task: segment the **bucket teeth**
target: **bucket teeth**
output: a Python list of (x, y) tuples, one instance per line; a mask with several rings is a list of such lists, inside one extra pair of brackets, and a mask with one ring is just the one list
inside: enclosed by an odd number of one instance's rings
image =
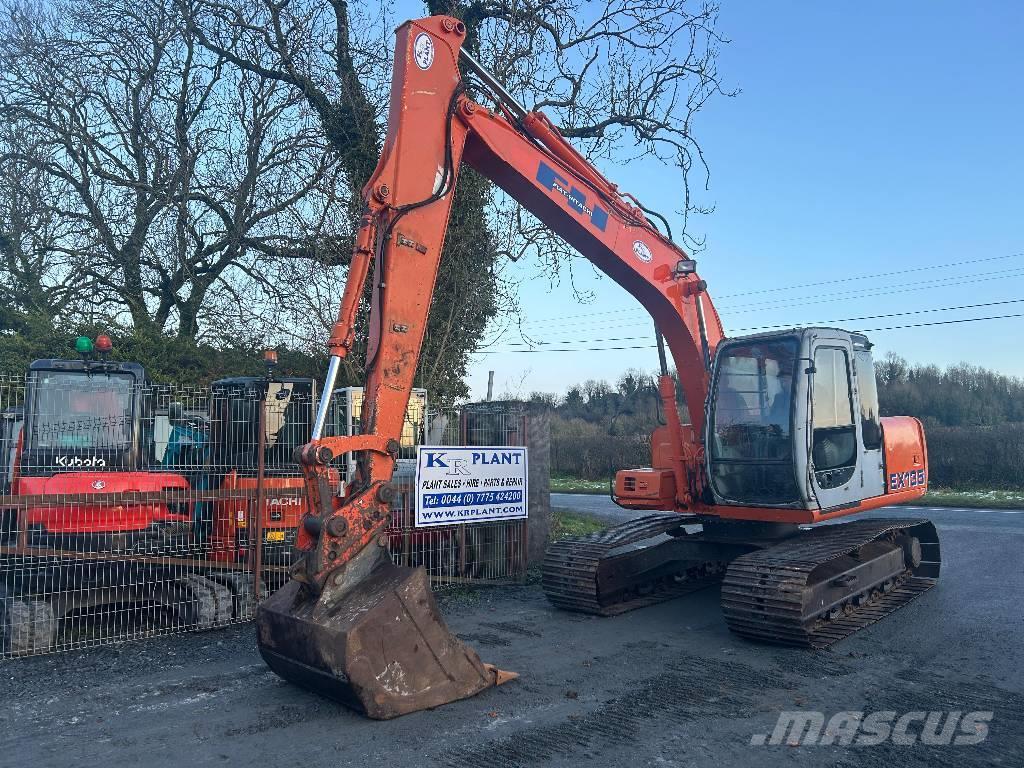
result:
[(395, 566), (385, 554), (364, 579), (339, 594), (329, 586), (316, 596), (298, 582), (292, 580), (260, 605), (257, 614), (258, 645), (265, 662), (281, 677), (341, 703), (374, 719), (387, 719), (468, 697), (504, 680), (504, 673), (482, 663), (475, 652), (450, 633), (440, 614), (425, 570)]

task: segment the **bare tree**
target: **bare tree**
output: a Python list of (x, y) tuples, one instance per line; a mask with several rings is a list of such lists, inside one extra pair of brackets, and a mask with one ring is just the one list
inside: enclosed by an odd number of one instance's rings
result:
[[(0, 135), (0, 150), (14, 191), (5, 198), (4, 271), (46, 291), (20, 299), (25, 309), (73, 319), (101, 314), (136, 330), (233, 345), (278, 341), (319, 350), (340, 296), (363, 185), (376, 164), (385, 123), (394, 22), (390, 3), (332, 0), (183, 0), (0, 0), (0, 117), (9, 130)], [(718, 44), (715, 4), (669, 0), (603, 0), (430, 0), (424, 11), (459, 15), (469, 26), (468, 45), (523, 103), (543, 109), (601, 166), (632, 154), (658, 157), (680, 168), (680, 187), (672, 205), (685, 217), (701, 209), (690, 192), (693, 172), (706, 173), (702, 153), (691, 133), (691, 119), (721, 88), (715, 66)], [(514, 288), (504, 281), (505, 260), (525, 256), (539, 260), (541, 273), (557, 280), (573, 254), (531, 216), (468, 169), (460, 176), (418, 379), (442, 397), (463, 394), (467, 362), (494, 318), (514, 307)], [(361, 379), (356, 356), (349, 359), (349, 380)], [(23, 215), (32, 199), (33, 224)]]
[(38, 138), (31, 152), (13, 142), (4, 142), (6, 159), (43, 175), (69, 192), (48, 202), (50, 216), (71, 226), (61, 237), (62, 269), (75, 275), (111, 313), (111, 320), (122, 320), (141, 332), (175, 332), (183, 338), (197, 338), (204, 318), (208, 328), (222, 328), (233, 319), (239, 324), (261, 307), (243, 299), (254, 281), (270, 286), (258, 264), (267, 255), (307, 256), (310, 241), (335, 238), (333, 209), (340, 199), (319, 126), (307, 116), (306, 103), (279, 82), (235, 69), (196, 43), (170, 0), (91, 0), (34, 5), (10, 3), (0, 31), (0, 67), (5, 73), (0, 115), (11, 125)]
[[(579, 142), (593, 160), (625, 162), (634, 157), (653, 157), (680, 169), (680, 194), (666, 203), (683, 216), (707, 211), (690, 192), (694, 172), (707, 185), (708, 169), (701, 146), (692, 132), (693, 119), (711, 97), (735, 95), (736, 91), (724, 88), (717, 69), (717, 55), (725, 39), (717, 32), (718, 4), (688, 0), (602, 0), (596, 3), (573, 0), (431, 0), (427, 4), (432, 13), (451, 13), (464, 19), (470, 32), (467, 43), (522, 103), (550, 113), (564, 136)], [(685, 231), (678, 233), (692, 247), (700, 242)]]
[[(688, 178), (702, 154), (690, 131), (690, 119), (713, 94), (722, 92), (714, 65), (720, 39), (715, 31), (717, 7), (709, 2), (695, 8), (681, 0), (610, 1), (592, 4), (568, 0), (432, 0), (424, 4), (427, 12), (457, 15), (468, 24), (467, 45), (525, 102), (551, 111), (567, 136), (582, 141), (591, 157), (608, 159), (623, 144), (638, 154), (658, 156), (680, 167), (682, 181), (678, 207), (684, 216), (699, 209), (690, 196)], [(199, 41), (214, 54), (242, 70), (286, 84), (307, 101), (337, 157), (351, 197), (350, 218), (355, 215), (359, 191), (374, 169), (383, 130), (394, 22), (388, 3), (349, 3), (342, 0), (177, 0)], [(496, 312), (514, 305), (500, 278), (504, 257), (538, 256), (549, 275), (556, 275), (572, 252), (537, 222), (472, 172), (463, 172), (458, 185), (420, 371), (421, 384), (451, 392), (459, 391), (466, 364)], [(349, 375), (358, 380), (357, 357), (348, 359)], [(322, 310), (316, 314), (329, 324), (333, 313)]]
[(18, 126), (7, 123), (0, 126), (0, 260), (0, 282), (6, 290), (6, 299), (0, 303), (0, 331), (26, 332), (36, 323), (47, 324), (67, 306), (79, 300), (79, 288), (73, 270), (68, 269), (63, 246), (67, 239), (76, 235), (76, 223), (57, 216), (55, 202), (68, 192), (62, 185), (40, 169), (41, 161), (34, 138), (30, 132), (16, 130)]

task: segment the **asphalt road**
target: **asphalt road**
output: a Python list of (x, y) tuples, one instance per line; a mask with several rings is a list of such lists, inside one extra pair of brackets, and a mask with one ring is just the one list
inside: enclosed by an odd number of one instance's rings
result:
[[(569, 509), (587, 514), (613, 524), (631, 519), (648, 512), (626, 510), (618, 506), (605, 494), (585, 494), (551, 493), (551, 507)], [(953, 515), (962, 519), (964, 515), (981, 515), (973, 519), (995, 521), (1002, 519), (991, 515), (1015, 516), (1024, 515), (1024, 509), (1012, 510), (984, 510), (965, 508), (935, 507), (888, 507), (876, 512), (875, 516), (924, 516), (939, 522), (945, 520), (947, 515)]]
[[(0, 766), (188, 766), (234, 764), (274, 766), (635, 766), (910, 766), (1021, 765), (1024, 752), (1024, 622), (1022, 618), (1024, 515), (992, 511), (928, 510), (942, 537), (944, 568), (940, 584), (898, 613), (821, 653), (753, 645), (730, 635), (720, 616), (715, 588), (618, 617), (603, 619), (557, 612), (548, 606), (538, 586), (481, 590), (441, 601), (451, 627), (488, 661), (523, 674), (519, 680), (462, 702), (388, 722), (370, 722), (279, 680), (259, 661), (251, 625), (0, 664)], [(974, 746), (752, 746), (752, 736), (772, 733), (781, 710), (819, 710), (827, 717), (840, 711), (993, 711), (987, 739)], [(554, 496), (552, 504), (612, 514), (599, 497)], [(899, 516), (923, 516), (925, 511), (901, 509)]]

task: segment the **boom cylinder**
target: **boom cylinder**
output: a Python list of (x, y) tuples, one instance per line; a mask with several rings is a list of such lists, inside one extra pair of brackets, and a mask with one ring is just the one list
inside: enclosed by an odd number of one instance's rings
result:
[(311, 437), (312, 441), (321, 440), (333, 391), (335, 387), (338, 372), (340, 365), (340, 357), (336, 355), (330, 355), (328, 369), (325, 378), (324, 387), (319, 402)]
[(660, 371), (661, 376), (668, 376), (668, 370), (664, 338), (656, 324), (655, 326), (655, 331), (657, 348), (658, 352)]
[(486, 84), (517, 119), (522, 120), (528, 113), (527, 109), (517, 101), (491, 73), (485, 68), (470, 54), (464, 49), (460, 49), (459, 58), (476, 75)]
[(700, 339), (705, 370), (710, 372), (711, 368), (711, 356), (709, 346), (702, 294), (698, 293), (696, 297), (696, 306)]

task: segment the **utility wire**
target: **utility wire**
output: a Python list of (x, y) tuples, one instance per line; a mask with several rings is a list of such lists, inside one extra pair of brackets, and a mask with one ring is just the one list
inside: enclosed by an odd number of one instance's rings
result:
[[(1024, 302), (1024, 298), (938, 308), (932, 308), (874, 315), (760, 326), (729, 329), (730, 333), (781, 329), (786, 328), (823, 326), (838, 323), (856, 322), (914, 315), (1016, 304)], [(604, 343), (641, 340), (649, 338), (648, 336), (628, 336), (599, 339), (590, 338), (580, 339), (567, 339), (555, 341), (521, 342), (507, 342), (507, 346), (522, 346), (541, 347), (552, 344)]]
[[(642, 320), (628, 323), (614, 322), (609, 325), (596, 325), (592, 323), (565, 323), (564, 327), (584, 325), (596, 331), (613, 329), (615, 330), (649, 325), (651, 317), (647, 317)], [(1001, 281), (1010, 280), (1024, 276), (1024, 269), (1020, 270), (1011, 270), (1013, 273), (995, 272), (994, 276), (956, 281), (957, 286), (991, 282), (997, 280)], [(927, 286), (920, 286), (912, 288), (894, 289), (890, 291), (872, 291), (869, 296), (888, 296), (948, 287), (945, 285)], [(830, 298), (823, 298), (800, 302), (804, 306), (815, 304), (832, 303), (836, 301), (836, 297)], [(724, 313), (728, 314), (742, 314), (748, 312), (765, 311), (761, 309), (749, 308), (751, 309), (736, 309)], [(495, 345), (501, 340), (501, 334), (499, 337), (482, 345), (483, 348)], [(793, 301), (775, 302), (773, 308), (792, 305)], [(850, 296), (862, 297), (863, 293)], [(520, 342), (505, 342), (511, 344)], [(990, 274), (988, 271), (982, 274)]]
[[(894, 276), (946, 268), (962, 267), (967, 265), (1024, 257), (1024, 251), (1000, 256), (972, 259), (954, 263), (947, 263), (917, 267), (900, 270), (841, 278), (829, 280), (769, 288), (717, 296), (716, 299), (723, 299), (793, 290), (824, 285), (844, 283), (868, 279)], [(523, 320), (521, 325), (544, 324), (570, 319), (587, 318), (641, 311), (637, 307), (612, 310)], [(939, 278), (924, 282), (929, 283), (958, 280), (957, 275), (944, 278)], [(974, 276), (980, 276), (1020, 270), (1003, 270), (1005, 271), (978, 273)], [(853, 293), (862, 293), (872, 289), (859, 289)], [(778, 299), (765, 303), (778, 303)], [(752, 306), (746, 302), (743, 306)], [(839, 294), (827, 294), (833, 296)]]
[[(651, 344), (645, 345), (635, 345), (604, 347), (579, 347), (545, 348), (502, 350), (487, 350), (474, 353), (481, 355), (504, 353), (587, 352), (615, 351), (649, 349), (655, 349), (657, 345)], [(980, 317), (897, 325), (873, 328), (855, 329), (851, 332), (871, 332), (946, 325), (1024, 317), (1024, 312)], [(785, 328), (794, 326), (779, 326)]]
[(866, 279), (886, 277), (932, 270), (942, 268), (960, 267), (967, 264), (973, 264), (1020, 257), (1024, 252), (957, 262), (948, 262), (943, 264), (923, 266), (859, 276), (847, 277), (780, 287), (741, 292), (724, 295), (720, 298), (730, 298), (750, 295), (785, 291), (801, 288), (843, 283)]
[[(816, 303), (847, 297), (851, 298), (887, 295), (959, 285), (1020, 276), (1024, 275), (1024, 268), (984, 272), (963, 276), (955, 276), (919, 281), (911, 286), (885, 290), (878, 290), (878, 288), (866, 288), (853, 291), (843, 291), (828, 293), (816, 293), (817, 299), (810, 301), (801, 300), (801, 304)], [(774, 299), (766, 302), (746, 303), (738, 304), (744, 309), (732, 310), (727, 303), (722, 308), (735, 313), (750, 311), (761, 311), (754, 308), (765, 307), (790, 306), (796, 299), (792, 298)]]
[[(1009, 280), (1024, 277), (1024, 267), (1014, 269), (999, 269), (989, 272), (980, 272), (971, 275), (955, 276), (920, 282), (908, 287), (880, 291), (876, 289), (860, 289), (856, 291), (818, 294), (818, 298), (800, 301), (802, 305), (830, 303), (840, 299), (848, 299), (878, 296), (887, 296), (946, 288), (952, 285), (960, 286), (981, 283), (988, 283), (994, 280)], [(517, 326), (539, 325), (543, 324), (564, 328), (583, 326), (590, 328), (605, 326), (619, 328), (649, 324), (649, 317), (634, 322), (628, 317), (624, 317), (625, 324), (621, 319), (608, 318), (603, 321), (578, 321), (566, 323), (557, 322), (557, 318), (522, 322)], [(766, 311), (782, 306), (792, 306), (794, 299), (774, 299), (764, 302), (739, 304), (739, 308), (733, 309), (727, 305), (715, 305), (724, 314), (740, 314)], [(609, 312), (632, 312), (638, 314), (644, 310), (640, 307), (610, 310)]]
[(968, 323), (973, 322), (1024, 317), (1024, 313), (1016, 313), (1012, 314), (997, 315), (974, 318), (968, 318), (901, 325), (894, 326), (860, 329), (860, 332), (869, 332), (900, 329)]

